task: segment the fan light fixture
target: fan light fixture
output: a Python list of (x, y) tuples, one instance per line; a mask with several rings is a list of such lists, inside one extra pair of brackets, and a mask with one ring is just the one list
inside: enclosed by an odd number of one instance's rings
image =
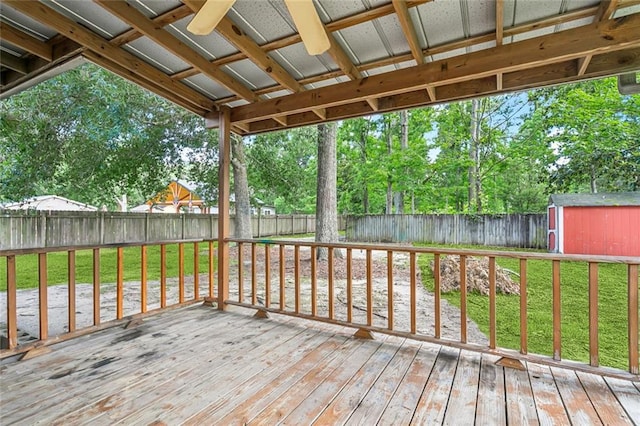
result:
[[(330, 41), (323, 25), (313, 4), (313, 0), (284, 0), (307, 51), (311, 55), (319, 55), (330, 49)], [(207, 0), (203, 6), (188, 25), (187, 30), (196, 35), (207, 35), (211, 33), (234, 4), (236, 0)]]

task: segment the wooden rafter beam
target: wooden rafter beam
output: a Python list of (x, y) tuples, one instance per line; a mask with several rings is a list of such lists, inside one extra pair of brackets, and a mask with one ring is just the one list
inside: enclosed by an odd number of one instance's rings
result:
[(205, 58), (193, 49), (156, 24), (128, 3), (123, 0), (93, 0), (105, 9), (172, 53), (193, 66), (205, 75), (214, 80), (229, 90), (244, 99), (251, 101), (255, 101), (257, 97), (251, 90), (232, 77), (213, 65)]
[(12, 44), (47, 61), (52, 61), (53, 57), (52, 47), (46, 43), (10, 25), (0, 21), (0, 32), (3, 40)]
[(162, 85), (165, 90), (176, 95), (198, 107), (207, 110), (215, 109), (215, 106), (211, 100), (203, 95), (179, 82), (173, 80), (165, 74), (130, 53), (110, 44), (109, 41), (87, 29), (40, 2), (27, 2), (19, 0), (3, 0), (5, 5), (13, 8), (27, 16), (43, 24), (76, 42), (87, 49), (95, 52), (144, 78), (152, 83)]
[(601, 0), (601, 2), (596, 15), (595, 21), (598, 22), (609, 20), (613, 15), (616, 9), (618, 4), (618, 0)]
[[(160, 27), (164, 27), (171, 24), (192, 14), (192, 10), (186, 5), (183, 4), (173, 9), (159, 15), (151, 19), (154, 23), (156, 25)], [(138, 31), (134, 27), (122, 33), (110, 40), (112, 45), (121, 46), (136, 40), (144, 35)]]
[(395, 11), (405, 37), (409, 45), (413, 57), (417, 64), (422, 64), (425, 62), (422, 51), (413, 22), (409, 14), (406, 0), (391, 0)]
[[(555, 17), (534, 21), (528, 22), (504, 30), (504, 36), (512, 36), (524, 33), (531, 30), (543, 28), (594, 16), (598, 9), (598, 6), (581, 9)], [(496, 40), (494, 32), (455, 41), (432, 47), (422, 50), (425, 57)], [(373, 61), (355, 66), (360, 73), (373, 69), (397, 63), (412, 60), (412, 54), (404, 54), (396, 56)], [(339, 76), (339, 73), (331, 73), (310, 77), (300, 81), (303, 84), (308, 84)], [(277, 91), (283, 89), (278, 84), (270, 87), (264, 88), (255, 92), (258, 94), (265, 94)], [(187, 70), (176, 74), (171, 77), (177, 79), (185, 78), (193, 74), (191, 70)], [(216, 101), (217, 104), (224, 104), (238, 99), (236, 98), (227, 98)], [(221, 58), (221, 61), (226, 58)]]
[(580, 76), (584, 75), (593, 57), (591, 54), (577, 59), (578, 63), (577, 75)]
[(0, 56), (0, 65), (1, 65), (22, 75), (28, 74), (29, 70), (28, 64), (27, 60), (20, 58), (10, 54), (5, 53)]
[(326, 88), (291, 95), (250, 105), (236, 107), (232, 112), (232, 121), (255, 121), (272, 117), (278, 115), (296, 113), (319, 107), (324, 108), (374, 97), (388, 96), (414, 89), (423, 89), (434, 84), (440, 85), (457, 83), (465, 80), (482, 78), (500, 73), (506, 73), (579, 58), (591, 54), (599, 54), (634, 47), (640, 45), (640, 15), (630, 15), (623, 20), (612, 21), (607, 25), (603, 25), (595, 32), (592, 26), (581, 27), (537, 38), (500, 46), (459, 57), (455, 57), (383, 74), (371, 76), (367, 79), (342, 83)]
[[(640, 69), (640, 47), (595, 56), (589, 69), (584, 76), (578, 77), (576, 71), (576, 60), (570, 60), (512, 72), (504, 75), (504, 86), (501, 91), (496, 88), (495, 78), (489, 77), (468, 81), (463, 81), (444, 86), (438, 87), (438, 103), (455, 101), (483, 95), (495, 94), (575, 81), (585, 78), (597, 78), (617, 73)], [(424, 89), (380, 98), (380, 112), (388, 112), (434, 104)], [(358, 101), (327, 108), (327, 117), (331, 120), (345, 119), (370, 114), (368, 106), (364, 101)], [(284, 129), (272, 120), (266, 119), (260, 121), (244, 124), (248, 126), (248, 133), (253, 134)], [(316, 116), (308, 112), (295, 113), (288, 117), (288, 128), (319, 123)], [(620, 67), (621, 62), (625, 65)]]

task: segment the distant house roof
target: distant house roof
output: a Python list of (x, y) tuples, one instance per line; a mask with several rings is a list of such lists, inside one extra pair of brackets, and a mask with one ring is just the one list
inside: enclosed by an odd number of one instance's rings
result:
[(6, 204), (2, 206), (3, 209), (14, 210), (31, 210), (54, 211), (97, 211), (98, 208), (87, 204), (68, 199), (63, 197), (52, 195), (44, 195), (30, 198), (19, 202)]
[(194, 192), (195, 185), (185, 182), (176, 180), (169, 183), (166, 189), (165, 189), (152, 198), (146, 201), (146, 205), (161, 205), (184, 206), (200, 206), (204, 204), (204, 202), (199, 195)]
[(640, 206), (640, 192), (621, 192), (619, 193), (591, 193), (569, 194), (554, 194), (550, 196), (550, 203), (559, 206)]

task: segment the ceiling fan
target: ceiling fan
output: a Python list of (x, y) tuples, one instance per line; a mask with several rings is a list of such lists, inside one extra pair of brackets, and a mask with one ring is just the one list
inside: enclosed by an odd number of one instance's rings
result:
[[(311, 55), (320, 55), (329, 49), (330, 43), (328, 36), (324, 27), (313, 4), (313, 0), (284, 0), (285, 3), (301, 37), (307, 51)], [(206, 35), (212, 32), (225, 15), (237, 0), (207, 0), (203, 6), (194, 17), (187, 27), (190, 32), (197, 35)]]

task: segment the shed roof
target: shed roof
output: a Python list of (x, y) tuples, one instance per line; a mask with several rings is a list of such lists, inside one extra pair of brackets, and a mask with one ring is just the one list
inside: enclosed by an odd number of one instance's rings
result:
[(231, 130), (239, 134), (251, 134), (457, 100), (640, 70), (640, 5), (637, 0), (471, 0), (313, 0), (332, 45), (327, 52), (316, 56), (308, 55), (283, 0), (238, 0), (212, 34), (196, 37), (185, 28), (204, 0), (41, 0), (3, 0), (0, 4), (0, 52), (0, 98), (12, 94), (69, 67), (89, 60), (210, 120), (213, 127), (221, 107), (230, 107)]
[(55, 211), (97, 211), (98, 208), (90, 205), (55, 195), (42, 195), (29, 198), (19, 202), (3, 204), (1, 208), (9, 210), (32, 210)]
[(621, 192), (619, 193), (588, 193), (566, 194), (554, 194), (550, 196), (550, 203), (559, 206), (640, 206), (640, 192)]

